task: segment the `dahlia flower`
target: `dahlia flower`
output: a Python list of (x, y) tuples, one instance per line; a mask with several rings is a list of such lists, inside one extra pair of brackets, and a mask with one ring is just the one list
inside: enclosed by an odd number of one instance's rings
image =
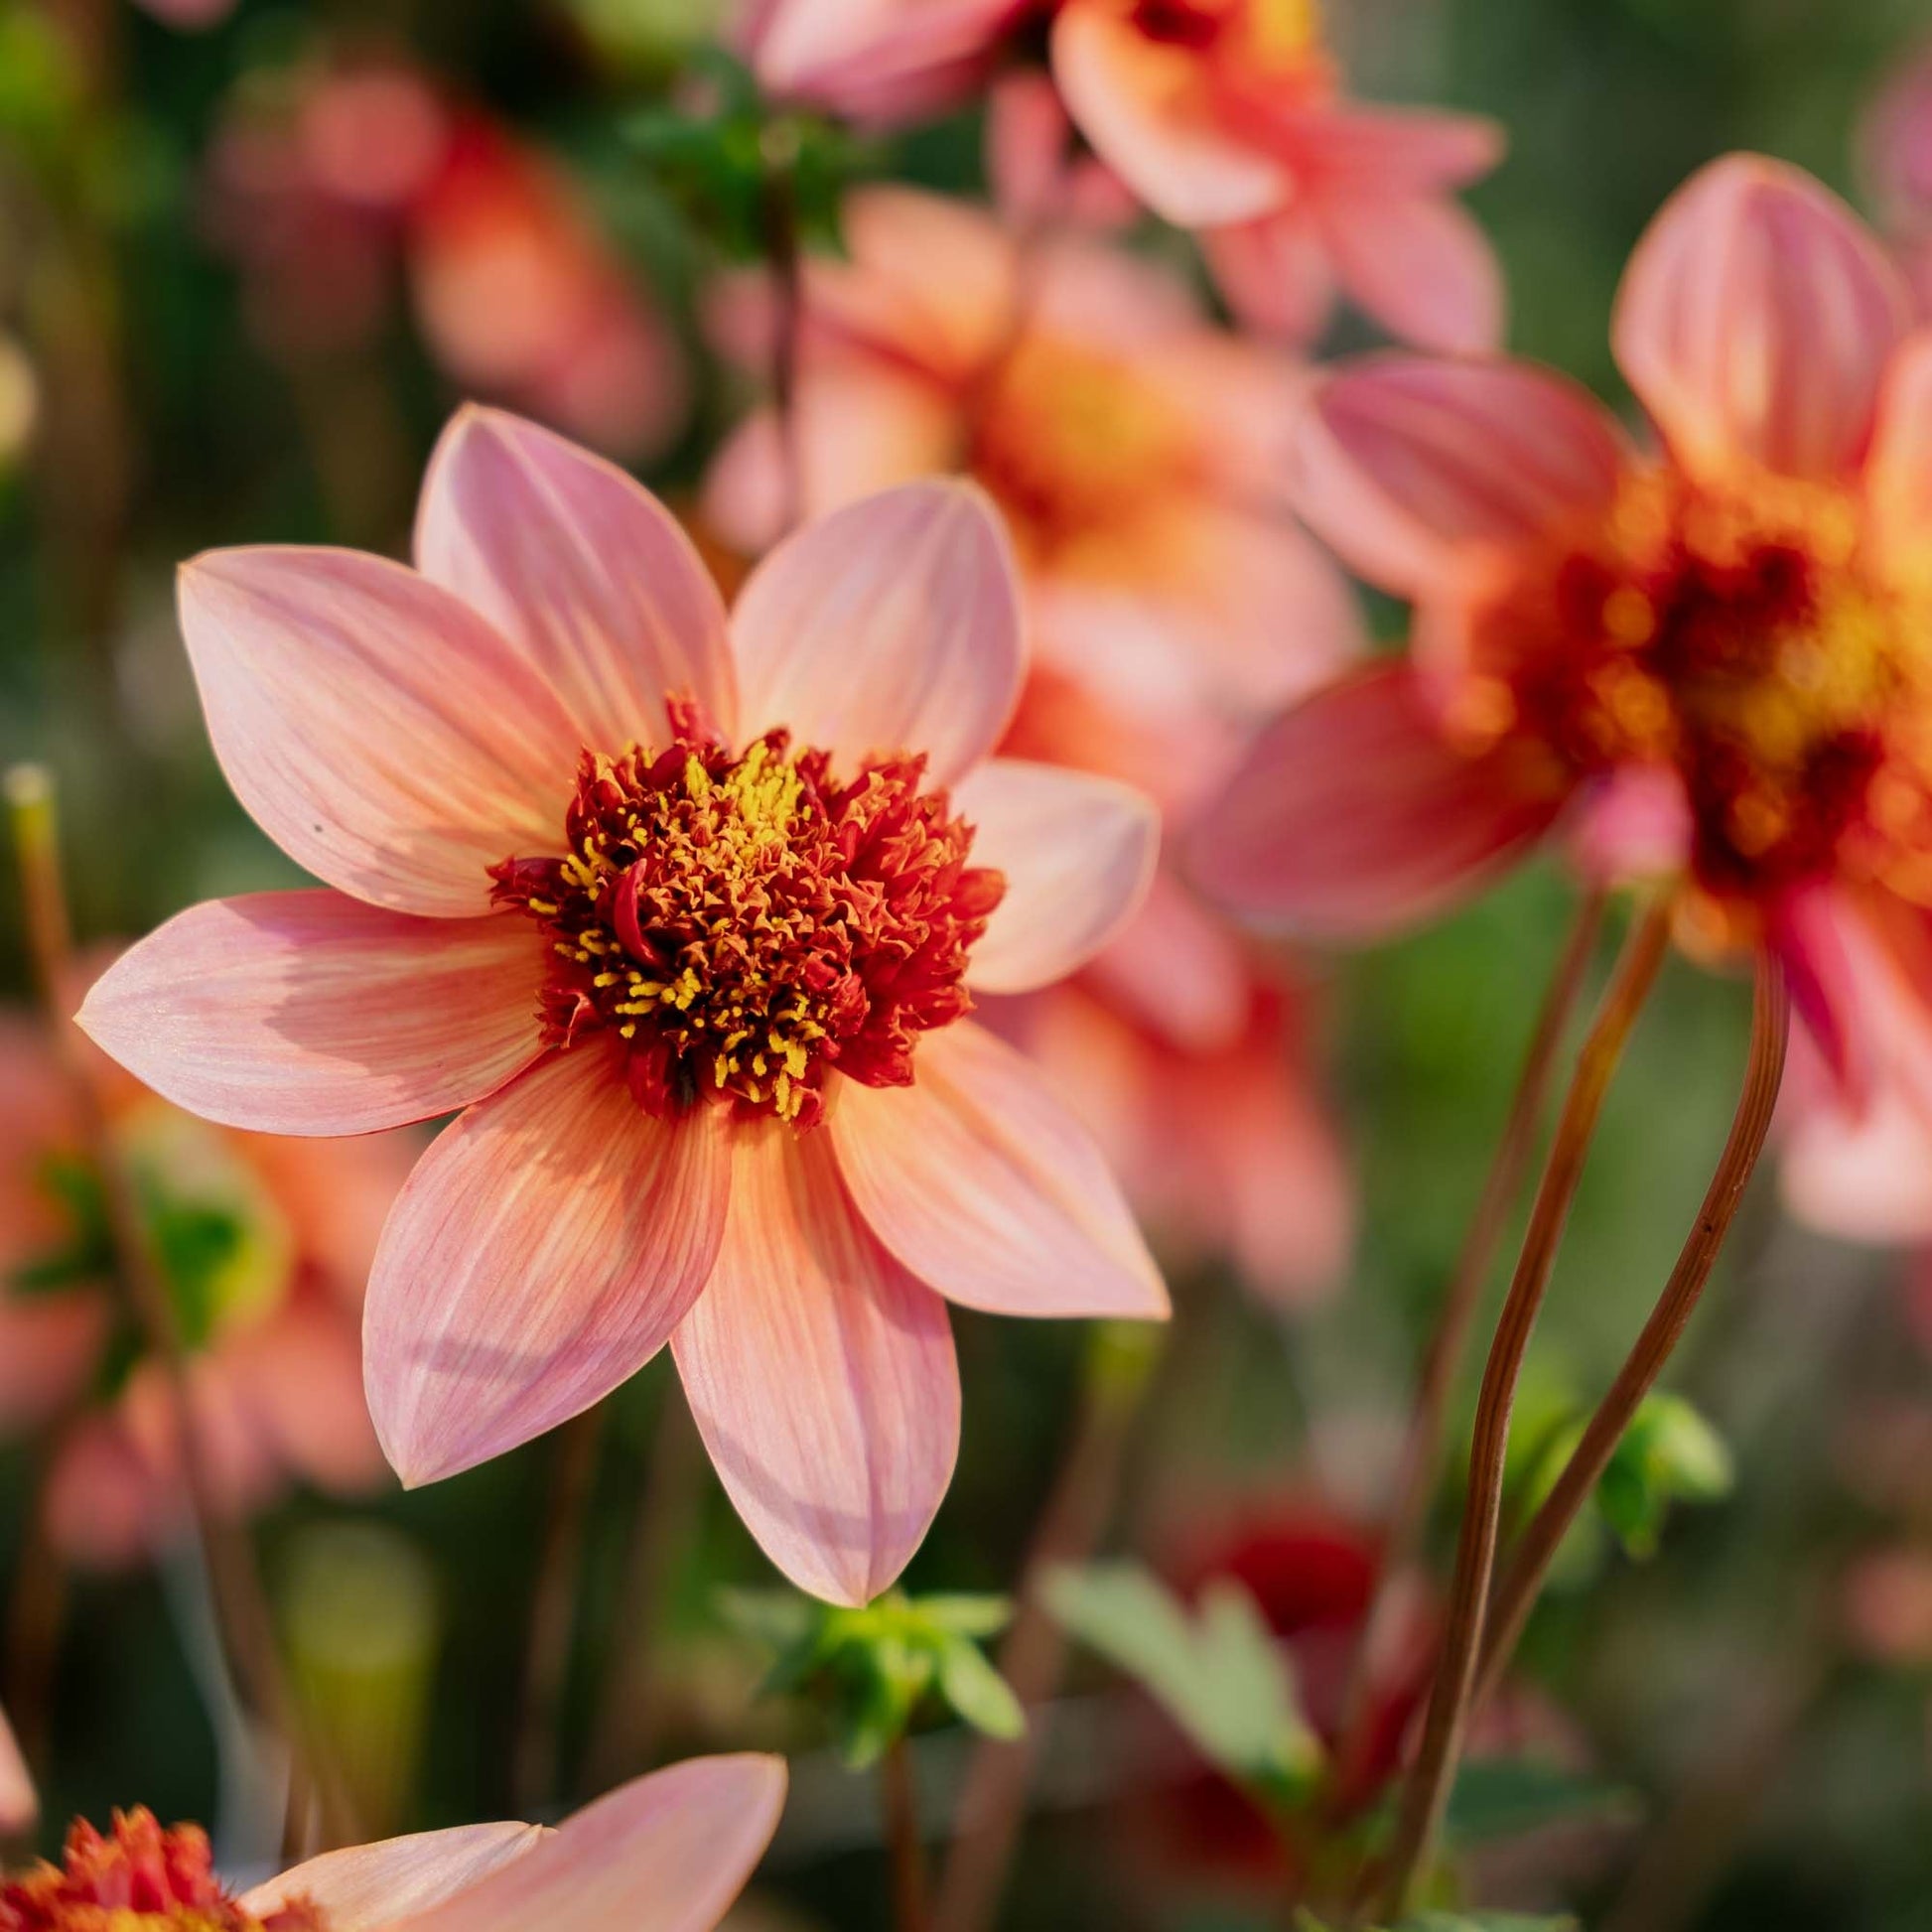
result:
[(1658, 448), (1637, 448), (1593, 398), (1557, 374), (1523, 363), (1370, 359), (1335, 376), (1311, 408), (1298, 453), (1303, 510), (1362, 573), (1415, 605), (1412, 655), (1352, 673), (1264, 732), (1200, 831), (1196, 872), (1227, 905), (1330, 938), (1364, 938), (1447, 909), (1525, 857), (1561, 825), (1591, 871), (1681, 878), (1680, 931), (1703, 951), (1768, 947), (1840, 1090), (1861, 1102), (1890, 1083), (1932, 1107), (1932, 1009), (1926, 997), (1932, 859), (1932, 665), (1921, 642), (1931, 614), (1932, 343), (1910, 334), (1906, 292), (1882, 250), (1847, 207), (1795, 168), (1737, 155), (1709, 166), (1671, 200), (1637, 249), (1620, 290), (1613, 335), (1620, 366), (1656, 425)]
[(379, 1439), (406, 1483), (425, 1483), (495, 1455), (594, 1404), (668, 1342), (714, 1463), (753, 1534), (795, 1583), (838, 1602), (867, 1601), (897, 1576), (935, 1513), (955, 1460), (961, 1403), (945, 1301), (1027, 1315), (1162, 1315), (1167, 1296), (1098, 1152), (1022, 1058), (968, 1021), (973, 991), (1027, 990), (1065, 975), (1117, 931), (1145, 889), (1157, 842), (1153, 806), (1121, 784), (989, 756), (1013, 707), (1024, 667), (1016, 586), (998, 521), (970, 486), (928, 482), (882, 493), (794, 533), (751, 575), (731, 615), (670, 514), (619, 471), (516, 418), (466, 410), (449, 429), (426, 481), (413, 569), (349, 551), (217, 551), (185, 568), (181, 612), (217, 758), (256, 821), (327, 886), (196, 906), (137, 947), (92, 991), (79, 1024), (158, 1090), (207, 1117), (270, 1131), (342, 1136), (464, 1110), (416, 1168), (383, 1231), (365, 1310), (365, 1382)]
[(68, 1834), (63, 1859), (0, 1881), (0, 1932), (96, 1932), (101, 1926), (139, 1926), (143, 1932), (388, 1932), (388, 1928), (462, 1928), (464, 1932), (533, 1932), (566, 1924), (575, 1932), (712, 1932), (736, 1898), (773, 1836), (787, 1779), (779, 1759), (745, 1754), (691, 1760), (626, 1784), (575, 1814), (554, 1830), (512, 1822), (428, 1832), (324, 1854), (237, 1897), (215, 1873), (208, 1838), (196, 1826), (163, 1827), (144, 1808), (116, 1814), (106, 1834), (78, 1821)]

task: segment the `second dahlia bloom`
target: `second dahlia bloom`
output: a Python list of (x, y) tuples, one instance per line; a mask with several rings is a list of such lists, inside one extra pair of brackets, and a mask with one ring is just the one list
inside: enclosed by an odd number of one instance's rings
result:
[(1640, 450), (1583, 389), (1530, 364), (1370, 360), (1334, 378), (1310, 414), (1299, 454), (1304, 510), (1360, 571), (1415, 604), (1413, 656), (1358, 672), (1290, 713), (1265, 734), (1200, 832), (1199, 873), (1230, 905), (1332, 937), (1364, 937), (1446, 909), (1519, 860), (1562, 823), (1591, 871), (1680, 878), (1683, 932), (1707, 951), (1766, 946), (1784, 963), (1797, 1006), (1842, 1090), (1860, 1098), (1894, 1080), (1932, 1107), (1932, 341), (1910, 334), (1906, 292), (1882, 251), (1850, 211), (1800, 171), (1741, 155), (1712, 164), (1672, 199), (1634, 254), (1619, 297), (1613, 334), (1620, 366), (1657, 427), (1661, 448)]
[(289, 1133), (344, 1135), (467, 1109), (418, 1165), (385, 1228), (368, 1290), (364, 1371), (377, 1434), (405, 1482), (432, 1481), (505, 1450), (592, 1405), (669, 1342), (710, 1454), (747, 1525), (794, 1582), (836, 1601), (865, 1601), (893, 1581), (921, 1539), (951, 1476), (961, 1403), (945, 1302), (1034, 1315), (1162, 1315), (1166, 1294), (1100, 1156), (1022, 1058), (968, 1021), (973, 991), (1028, 990), (1070, 972), (1132, 913), (1156, 856), (1155, 810), (1122, 784), (989, 756), (1015, 703), (1024, 666), (1016, 592), (1002, 531), (978, 492), (954, 483), (907, 484), (796, 532), (751, 575), (731, 615), (669, 512), (621, 472), (519, 419), (469, 410), (452, 424), (426, 480), (413, 569), (357, 553), (292, 549), (218, 551), (185, 568), (181, 615), (217, 757), (256, 821), (329, 887), (197, 906), (136, 947), (92, 992), (81, 1026), (158, 1089), (207, 1117)]
[(787, 1782), (782, 1760), (750, 1754), (692, 1759), (621, 1786), (551, 1829), (511, 1821), (430, 1832), (325, 1853), (242, 1894), (231, 1891), (214, 1868), (209, 1841), (196, 1826), (163, 1827), (145, 1808), (116, 1814), (105, 1834), (80, 1821), (69, 1830), (60, 1863), (45, 1863), (0, 1881), (0, 1932), (389, 1932), (406, 1926), (418, 1932), (714, 1932), (764, 1853), (778, 1820)]

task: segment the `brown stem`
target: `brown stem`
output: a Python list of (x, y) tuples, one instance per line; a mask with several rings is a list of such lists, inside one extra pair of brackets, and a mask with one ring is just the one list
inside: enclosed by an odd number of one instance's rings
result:
[[(1027, 1555), (1015, 1618), (999, 1650), (998, 1667), (1024, 1708), (1033, 1713), (1051, 1699), (1059, 1683), (1068, 1649), (1061, 1627), (1046, 1611), (1041, 1585), (1049, 1569), (1082, 1562), (1094, 1552), (1114, 1513), (1127, 1452), (1157, 1359), (1160, 1330), (1124, 1326), (1098, 1329), (1092, 1337), (1079, 1416)], [(983, 1932), (996, 1914), (1025, 1817), (1030, 1782), (1039, 1749), (1037, 1730), (1010, 1742), (984, 1737), (975, 1748), (957, 1804), (958, 1833), (943, 1867), (933, 1917), (936, 1932)]]
[(562, 1719), (572, 1645), (577, 1625), (588, 1521), (601, 1442), (604, 1405), (600, 1404), (569, 1420), (555, 1433), (544, 1533), (532, 1602), (513, 1766), (514, 1800), (524, 1814), (533, 1816), (559, 1794), (562, 1754)]
[(895, 1932), (929, 1932), (924, 1847), (921, 1829), (915, 1766), (906, 1736), (902, 1733), (891, 1744), (881, 1762), (881, 1798), (891, 1864)]
[(1679, 1341), (1701, 1298), (1764, 1146), (1782, 1082), (1789, 1029), (1789, 997), (1780, 968), (1761, 955), (1756, 974), (1752, 1034), (1745, 1078), (1728, 1137), (1696, 1221), (1652, 1314), (1554, 1486), (1509, 1557), (1488, 1613), (1474, 1702), (1479, 1706), (1491, 1694), (1509, 1662), (1559, 1546), (1602, 1475), (1627, 1428)]
[[(54, 1691), (69, 1594), (69, 1572), (48, 1529), (46, 1477), (54, 1461), (45, 1442), (37, 1453), (38, 1467), (7, 1621), (6, 1709), (22, 1755), (38, 1777), (45, 1777), (52, 1734)], [(62, 1425), (56, 1424), (49, 1437), (58, 1437)]]
[(1550, 1093), (1558, 1053), (1577, 1004), (1603, 920), (1607, 895), (1595, 889), (1583, 899), (1546, 991), (1499, 1139), (1425, 1352), (1383, 1541), (1376, 1591), (1354, 1655), (1332, 1780), (1335, 1791), (1350, 1790), (1373, 1745), (1374, 1681), (1393, 1612), (1416, 1561), (1431, 1495), (1441, 1462), (1448, 1408), (1480, 1300), (1512, 1205), (1518, 1195)]
[(117, 1283), (135, 1323), (164, 1367), (187, 1495), (228, 1668), (245, 1701), (282, 1743), (289, 1763), (291, 1848), (314, 1849), (313, 1833), (342, 1838), (354, 1830), (331, 1785), (317, 1781), (313, 1759), (302, 1738), (260, 1576), (246, 1538), (218, 1507), (193, 1410), (186, 1355), (173, 1303), (156, 1260), (136, 1188), (117, 1148), (67, 1006), (74, 985), (72, 943), (60, 861), (55, 796), (51, 775), (42, 767), (24, 764), (7, 771), (4, 790), (18, 859), (30, 949), (55, 1040), (68, 1070), (85, 1145), (99, 1176)]
[(783, 486), (780, 534), (801, 520), (807, 509), (801, 433), (798, 418), (798, 379), (805, 302), (796, 188), (797, 128), (789, 119), (778, 119), (763, 127), (759, 144), (761, 171), (760, 216), (775, 300), (772, 328), (770, 379)]
[(631, 1525), (617, 1612), (613, 1622), (615, 1655), (610, 1666), (611, 1677), (595, 1726), (588, 1760), (592, 1788), (604, 1790), (651, 1764), (664, 1715), (664, 1683), (657, 1663), (666, 1596), (680, 1555), (690, 1547), (699, 1521), (707, 1462), (698, 1433), (677, 1388), (667, 1387), (651, 1438), (643, 1480)]
[(1449, 1606), (1421, 1746), (1404, 1786), (1394, 1845), (1375, 1895), (1389, 1918), (1399, 1916), (1430, 1855), (1463, 1745), (1498, 1536), (1500, 1503), (1515, 1388), (1603, 1102), (1633, 1025), (1653, 985), (1668, 943), (1671, 913), (1669, 896), (1659, 895), (1632, 927), (1578, 1061), (1549, 1152), (1518, 1261), (1484, 1370), (1474, 1423), (1468, 1486)]

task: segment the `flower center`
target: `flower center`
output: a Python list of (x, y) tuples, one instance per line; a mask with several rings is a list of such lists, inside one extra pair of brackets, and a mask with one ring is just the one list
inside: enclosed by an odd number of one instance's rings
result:
[(562, 857), (510, 858), (492, 870), (496, 900), (536, 917), (551, 940), (552, 967), (541, 998), (547, 1044), (564, 1049), (595, 1034), (621, 1040), (631, 1093), (652, 1114), (675, 1114), (704, 1099), (730, 1105), (738, 1118), (773, 1115), (807, 1127), (819, 1117), (829, 1070), (878, 1086), (909, 1084), (917, 1035), (963, 1017), (972, 1004), (962, 981), (970, 950), (1005, 891), (1000, 873), (967, 865), (973, 828), (952, 814), (945, 791), (923, 789), (923, 758), (875, 759), (841, 782), (825, 751), (790, 752), (787, 733), (771, 732), (736, 756), (709, 735), (690, 706), (674, 707), (672, 743), (656, 754), (636, 747), (615, 758), (586, 752), (565, 821)]
[(1142, 36), (1162, 44), (1196, 51), (1212, 50), (1265, 70), (1279, 71), (1301, 68), (1321, 50), (1320, 11), (1316, 0), (1134, 0), (1131, 20)]
[(1034, 334), (1021, 343), (1004, 362), (982, 404), (966, 466), (1005, 511), (1024, 562), (1030, 566), (1104, 572), (1147, 562), (1149, 544), (1159, 544), (1161, 509), (1200, 466), (1191, 428), (1167, 398), (1127, 362), (1075, 343)]
[(161, 1827), (150, 1812), (140, 1808), (115, 1815), (105, 1837), (82, 1820), (70, 1827), (60, 1866), (44, 1863), (20, 1876), (0, 1883), (0, 1932), (327, 1932), (321, 1911), (303, 1900), (291, 1901), (263, 1919), (245, 1910), (214, 1875), (207, 1838), (197, 1826)]
[(1668, 472), (1629, 484), (1601, 533), (1552, 553), (1488, 605), (1472, 638), (1476, 674), (1451, 711), (1478, 742), (1522, 723), (1574, 770), (1591, 772), (1633, 764), (1674, 767), (1682, 782), (1694, 827), (1693, 865), (1701, 884), (1720, 897), (1753, 896), (1838, 871), (1897, 873), (1932, 836), (1932, 663), (1924, 609), (1871, 568), (1857, 503), (1836, 489), (1764, 480), (1744, 498), (1720, 497)]

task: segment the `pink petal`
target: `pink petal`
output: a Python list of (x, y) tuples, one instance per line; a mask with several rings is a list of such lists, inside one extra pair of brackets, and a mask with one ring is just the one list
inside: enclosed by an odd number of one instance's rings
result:
[(1921, 565), (1932, 548), (1932, 330), (1920, 330), (1909, 338), (1891, 361), (1880, 397), (1874, 437), (1865, 472), (1865, 491), (1878, 543), (1892, 565), (1909, 571)]
[[(1809, 1104), (1789, 1109), (1780, 1149), (1780, 1176), (1783, 1199), (1794, 1219), (1839, 1238), (1889, 1246), (1920, 1248), (1932, 1237), (1932, 1123), (1904, 1091), (1887, 1085), (1861, 1110), (1822, 1090)], [(1829, 1077), (1821, 1066), (1807, 1084), (1823, 1090)], [(1807, 1035), (1793, 1043), (1804, 1054), (1816, 1053)]]
[(1168, 1293), (1108, 1166), (1090, 1136), (1022, 1055), (970, 1022), (933, 1034), (921, 1042), (911, 1089), (875, 1089), (844, 1082), (829, 1124), (833, 1145), (854, 1201), (881, 1240), (914, 1274), (960, 1305), (1014, 1315), (1166, 1318)]
[(1281, 207), (1290, 193), (1290, 178), (1280, 162), (1229, 133), (1214, 117), (1205, 69), (1195, 53), (1152, 41), (1107, 0), (1069, 0), (1054, 20), (1050, 46), (1052, 70), (1071, 116), (1104, 161), (1161, 216), (1181, 226), (1211, 226), (1250, 220)]
[(858, 1211), (839, 1173), (829, 1136), (774, 1129), (740, 1140), (725, 1243), (708, 1289), (672, 1338), (677, 1366), (709, 1453), (739, 1513), (772, 1562), (799, 1587), (833, 1602), (862, 1605), (893, 1584), (922, 1540), (950, 1481), (959, 1444), (960, 1392), (946, 1305), (884, 1248)]
[(1611, 417), (1581, 385), (1534, 364), (1506, 361), (1457, 363), (1387, 354), (1352, 364), (1322, 385), (1303, 422), (1293, 480), (1300, 512), (1360, 575), (1400, 596), (1426, 595), (1470, 549), (1533, 541), (1560, 519), (1607, 509), (1630, 455)]
[(1444, 740), (1411, 667), (1378, 664), (1338, 683), (1290, 712), (1261, 736), (1217, 802), (1201, 815), (1189, 843), (1193, 873), (1203, 889), (1237, 914), (1330, 940), (1362, 941), (1425, 920), (1467, 898), (1524, 856), (1555, 819), (1561, 800), (1519, 782), (1505, 749), (1481, 758), (1463, 757)]
[(326, 1853), (297, 1865), (247, 1892), (240, 1901), (243, 1911), (264, 1919), (295, 1899), (314, 1905), (331, 1932), (379, 1932), (466, 1891), (502, 1866), (529, 1856), (549, 1835), (541, 1827), (515, 1822), (495, 1822), (421, 1833)]
[(798, 742), (835, 751), (852, 762), (874, 754), (926, 753), (933, 782), (950, 783), (987, 753), (1001, 735), (1017, 701), (1024, 663), (1017, 576), (1008, 540), (990, 501), (970, 483), (930, 481), (910, 483), (846, 507), (792, 534), (758, 567), (740, 597), (733, 618), (747, 729), (788, 726)]
[(559, 700), (533, 666), (459, 599), (398, 564), (348, 551), (258, 548), (209, 552), (182, 568), (181, 619), (217, 759), (242, 805), (287, 854), (327, 883), (373, 903), (429, 916), (483, 913), (490, 900), (486, 868), (508, 855), (555, 850), (582, 739)]
[(621, 469), (546, 430), (507, 413), (472, 407), (460, 411), (445, 432), (426, 476), (416, 534), (416, 559), (425, 576), (459, 595), (526, 653), (573, 714), (581, 743), (608, 752), (667, 741), (666, 696), (694, 697), (718, 729), (729, 735), (736, 725), (736, 700), (723, 602), (693, 544), (667, 510)]
[(0, 1834), (11, 1838), (31, 1830), (38, 1818), (39, 1808), (37, 1793), (16, 1739), (4, 1713), (0, 1711)]
[(1305, 207), (1299, 205), (1257, 220), (1208, 230), (1200, 237), (1204, 258), (1215, 283), (1236, 317), (1249, 329), (1293, 345), (1311, 345), (1320, 337), (1329, 320), (1335, 292), (1334, 274), (1326, 244)]
[(971, 862), (1000, 870), (1006, 876), (1007, 892), (971, 956), (968, 981), (977, 990), (1005, 993), (1027, 991), (1062, 978), (1090, 958), (1131, 918), (1149, 889), (1160, 847), (1160, 815), (1147, 795), (1117, 781), (1053, 765), (999, 758), (979, 768), (956, 788), (955, 807), (975, 828)]
[(1449, 190), (1467, 186), (1493, 171), (1508, 145), (1504, 129), (1490, 118), (1427, 108), (1399, 107), (1344, 101), (1323, 103), (1298, 116), (1284, 116), (1283, 125), (1305, 168), (1328, 182), (1348, 180), (1363, 188), (1374, 184), (1393, 190)]
[(1618, 295), (1612, 341), (1622, 370), (1683, 465), (1707, 475), (1748, 461), (1791, 475), (1829, 477), (1852, 469), (1865, 452), (1886, 362), (1907, 325), (1908, 297), (1897, 273), (1869, 232), (1846, 206), (1801, 170), (1755, 156), (1733, 155), (1707, 166), (1666, 204), (1633, 254)]
[(622, 1785), (574, 1815), (523, 1852), (436, 1905), (390, 1921), (391, 1932), (537, 1932), (539, 1928), (568, 1928), (568, 1932), (713, 1932), (749, 1879), (776, 1829), (786, 1790), (785, 1764), (778, 1757), (748, 1754), (695, 1758)]
[(707, 1109), (675, 1124), (653, 1119), (631, 1100), (615, 1053), (596, 1041), (561, 1053), (463, 1115), (430, 1149), (396, 1201), (369, 1284), (364, 1330), (364, 1367), (370, 1411), (389, 1461), (409, 1487), (440, 1479), (516, 1447), (586, 1409), (635, 1372), (663, 1343), (705, 1285), (724, 1228), (728, 1173), (717, 1117)]
[(1318, 214), (1336, 276), (1349, 299), (1393, 336), (1425, 349), (1450, 354), (1494, 352), (1503, 338), (1506, 300), (1500, 267), (1484, 228), (1461, 207), (1443, 192), (1394, 190), (1382, 185), (1323, 188)]
[(363, 1388), (359, 1327), (352, 1310), (305, 1296), (226, 1343), (222, 1350), (255, 1433), (282, 1468), (328, 1492), (346, 1497), (373, 1490), (385, 1481), (385, 1462), (370, 1420)]
[(102, 1292), (69, 1291), (51, 1295), (23, 1295), (6, 1287), (0, 1275), (0, 1430), (10, 1434), (32, 1431), (50, 1423), (85, 1391), (111, 1330), (111, 1310)]
[(266, 1133), (318, 1136), (359, 1134), (446, 1114), (487, 1095), (534, 1059), (540, 1049), (537, 998), (544, 976), (543, 940), (532, 922), (510, 914), (432, 919), (386, 910), (328, 890), (261, 894), (192, 906), (120, 957), (90, 990), (76, 1022), (105, 1051), (161, 1094), (202, 1117)]

